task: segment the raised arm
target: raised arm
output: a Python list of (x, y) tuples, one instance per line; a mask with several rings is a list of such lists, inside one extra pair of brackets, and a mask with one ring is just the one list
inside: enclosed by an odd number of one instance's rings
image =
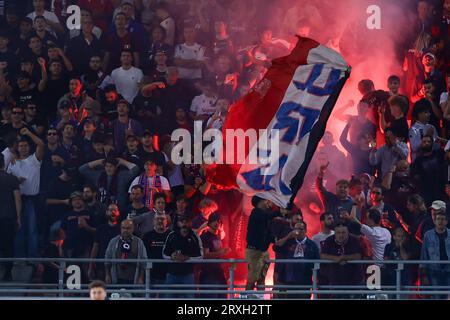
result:
[(28, 128), (22, 128), (20, 132), (21, 135), (28, 136), (36, 145), (36, 149), (35, 154), (38, 161), (42, 161), (44, 156), (45, 150), (45, 145), (43, 141), (29, 130)]

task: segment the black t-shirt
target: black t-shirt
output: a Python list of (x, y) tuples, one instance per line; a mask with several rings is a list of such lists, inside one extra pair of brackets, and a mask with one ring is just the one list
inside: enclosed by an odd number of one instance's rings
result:
[(85, 253), (89, 248), (92, 242), (93, 238), (91, 234), (86, 230), (79, 227), (78, 217), (85, 217), (86, 221), (88, 225), (92, 226), (92, 216), (90, 212), (85, 210), (78, 212), (72, 211), (66, 214), (66, 215), (62, 222), (62, 228), (65, 230), (66, 234), (65, 244), (64, 245), (65, 249), (74, 249), (74, 257), (78, 257), (80, 255)]
[[(216, 252), (222, 249), (222, 242), (219, 236), (208, 231), (202, 233), (201, 238), (203, 246), (203, 248), (208, 248), (209, 252), (212, 253)], [(215, 273), (223, 273), (223, 271), (220, 263), (216, 264), (215, 263), (211, 264), (203, 264), (202, 267), (202, 272), (214, 274)], [(216, 259), (220, 259), (220, 256), (219, 258)]]
[[(77, 190), (75, 182), (72, 180), (68, 181), (64, 181), (57, 177), (50, 186), (47, 196), (47, 199), (55, 199), (62, 200), (69, 199), (71, 193)], [(48, 206), (48, 212), (51, 223), (63, 217), (72, 209), (70, 205), (60, 204), (58, 205), (52, 205)]]
[(64, 77), (63, 78), (56, 80), (49, 79), (47, 82), (46, 87), (43, 92), (43, 96), (45, 97), (45, 107), (42, 111), (44, 116), (48, 118), (49, 120), (54, 121), (57, 116), (57, 104), (60, 98), (66, 94), (68, 90), (69, 86), (69, 80)]
[[(361, 284), (363, 277), (363, 271), (361, 265), (353, 264), (347, 264), (343, 265), (335, 264), (330, 264), (327, 268), (329, 279), (331, 285), (352, 285)], [(344, 244), (338, 244), (335, 240), (335, 235), (329, 237), (323, 242), (322, 249), (322, 253), (337, 256), (357, 254), (358, 253), (362, 255), (362, 249), (360, 241), (356, 236), (350, 235), (346, 243)]]
[[(46, 264), (44, 264), (43, 279), (44, 283), (54, 284), (58, 283), (59, 273), (60, 272), (56, 269), (52, 268)], [(44, 248), (43, 258), (63, 258), (63, 256), (56, 245), (52, 243), (49, 243), (45, 249)]]
[[(445, 241), (448, 235), (446, 230), (444, 233), (439, 233), (435, 231), (439, 239), (439, 244), (440, 260), (448, 260), (448, 256), (446, 250), (446, 246)], [(445, 265), (442, 265), (440, 266), (445, 268)]]
[(141, 208), (137, 209), (135, 208), (130, 204), (125, 212), (125, 216), (124, 214), (122, 218), (125, 219), (128, 217), (132, 218), (138, 216), (139, 216), (142, 214), (150, 211), (150, 209), (145, 206)]
[(15, 190), (20, 190), (19, 182), (17, 178), (13, 175), (7, 173), (3, 170), (0, 170), (0, 201), (1, 207), (0, 214), (0, 218), (16, 218), (16, 211), (14, 193)]
[(105, 257), (106, 250), (111, 239), (115, 237), (120, 234), (120, 224), (111, 225), (108, 223), (106, 223), (101, 225), (96, 229), (96, 233), (94, 241), (96, 243), (98, 243), (98, 253), (97, 258), (102, 259)]
[[(153, 230), (144, 235), (142, 238), (147, 251), (147, 255), (149, 259), (163, 259), (162, 251), (168, 235), (171, 232), (168, 230), (163, 233), (159, 233)], [(161, 279), (165, 279), (167, 272), (167, 264), (155, 263), (152, 268), (151, 273), (152, 278)]]
[(18, 105), (23, 105), (29, 102), (36, 104), (39, 108), (40, 104), (41, 100), (40, 101), (41, 97), (39, 90), (35, 86), (34, 88), (23, 91), (15, 87), (12, 92), (12, 97), (17, 104)]

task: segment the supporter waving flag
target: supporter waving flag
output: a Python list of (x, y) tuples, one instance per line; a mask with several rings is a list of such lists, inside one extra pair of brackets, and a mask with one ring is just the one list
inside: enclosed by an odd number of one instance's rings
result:
[[(264, 78), (245, 96), (231, 107), (222, 129), (223, 139), (223, 147), (218, 159), (223, 161), (207, 166), (207, 177), (210, 182), (222, 188), (236, 188), (249, 195), (256, 195), (272, 201), (280, 207), (286, 207), (292, 203), (298, 190), (301, 186), (310, 161), (325, 130), (326, 124), (344, 84), (350, 73), (350, 68), (340, 54), (311, 39), (299, 37), (297, 45), (289, 55), (273, 60)], [(227, 132), (248, 132), (254, 130), (259, 132), (257, 140), (248, 139), (247, 142), (230, 144), (227, 140)], [(245, 161), (228, 161), (231, 153), (231, 158), (244, 150)], [(257, 153), (259, 160), (265, 154), (269, 161), (250, 162), (250, 155)], [(265, 130), (266, 134), (260, 134)]]

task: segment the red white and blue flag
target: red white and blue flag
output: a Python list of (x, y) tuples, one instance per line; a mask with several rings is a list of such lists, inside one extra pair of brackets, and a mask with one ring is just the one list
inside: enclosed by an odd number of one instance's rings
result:
[(273, 60), (271, 66), (262, 80), (245, 96), (231, 107), (222, 129), (223, 140), (222, 158), (227, 157), (227, 152), (235, 152), (243, 146), (234, 145), (229, 151), (226, 144), (226, 130), (241, 130), (245, 131), (249, 129), (258, 130), (265, 129), (268, 133), (266, 137), (259, 136), (259, 140), (264, 139), (266, 143), (246, 143), (245, 150), (247, 156), (256, 149), (259, 154), (274, 155), (274, 150), (268, 140), (273, 139), (270, 132), (278, 131), (276, 157), (267, 164), (234, 163), (208, 165), (206, 169), (207, 177), (210, 182), (222, 188), (236, 188), (247, 195), (256, 195), (272, 201), (279, 206), (285, 208), (292, 203), (302, 183), (309, 164), (320, 140), (325, 132), (326, 124), (342, 88), (350, 73), (350, 67), (339, 53), (310, 39), (300, 37), (297, 44), (290, 55)]

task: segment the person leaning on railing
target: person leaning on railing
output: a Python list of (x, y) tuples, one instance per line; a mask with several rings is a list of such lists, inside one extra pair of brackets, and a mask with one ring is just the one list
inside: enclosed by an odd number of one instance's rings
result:
[[(450, 256), (450, 229), (447, 228), (448, 218), (444, 211), (438, 211), (435, 215), (434, 222), (435, 228), (426, 232), (424, 236), (421, 253), (421, 260), (442, 261), (448, 261)], [(421, 264), (420, 267), (421, 283), (425, 285), (440, 286), (448, 286), (439, 290), (450, 292), (450, 264), (441, 264), (437, 263), (435, 264)], [(435, 298), (446, 299), (449, 295), (435, 295)]]

